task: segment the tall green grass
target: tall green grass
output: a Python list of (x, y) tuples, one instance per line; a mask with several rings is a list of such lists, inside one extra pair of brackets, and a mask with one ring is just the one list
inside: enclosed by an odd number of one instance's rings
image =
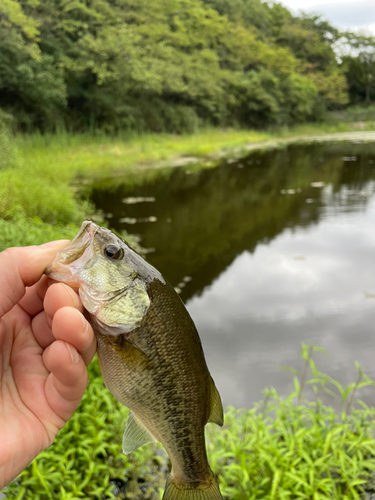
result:
[[(0, 118), (0, 239), (0, 250), (15, 244), (41, 243), (51, 237), (71, 237), (85, 217), (91, 217), (102, 223), (101, 218), (87, 198), (91, 190), (87, 187), (94, 178), (104, 178), (119, 174), (126, 182), (126, 175), (133, 171), (135, 166), (152, 166), (161, 161), (172, 160), (182, 155), (199, 156), (225, 149), (237, 148), (250, 143), (263, 143), (268, 140), (276, 141), (281, 137), (287, 137), (299, 134), (314, 134), (349, 129), (344, 125), (333, 127), (324, 125), (314, 126), (304, 126), (291, 130), (285, 129), (271, 132), (207, 129), (192, 135), (150, 134), (146, 135), (124, 134), (115, 137), (102, 135), (73, 135), (63, 131), (57, 135), (47, 135), (36, 134), (13, 137)], [(33, 226), (30, 234), (25, 234), (25, 228)]]
[(357, 122), (375, 122), (375, 105), (363, 106), (351, 106), (345, 109), (346, 110), (328, 112), (326, 118), (328, 123), (333, 125), (342, 122), (350, 123)]
[(186, 151), (202, 154), (222, 146), (242, 143), (253, 138), (267, 138), (266, 134), (247, 132), (235, 132), (221, 133), (217, 131), (204, 131), (198, 138), (192, 136), (154, 135), (137, 136), (128, 134), (116, 137), (62, 134), (53, 136), (36, 134), (28, 136), (12, 137), (5, 127), (0, 128), (0, 250), (12, 245), (38, 244), (50, 238), (72, 237), (82, 221), (89, 216), (100, 223), (102, 219), (90, 202), (85, 197), (83, 187), (92, 179), (109, 177), (115, 172), (126, 176), (136, 164), (151, 162), (177, 156)]
[[(318, 347), (303, 345), (301, 353), (306, 365), (300, 374), (292, 368), (296, 389), (284, 399), (273, 389), (264, 390), (264, 398), (250, 410), (227, 408), (225, 412), (225, 426), (221, 429), (211, 423), (206, 432), (210, 464), (218, 477), (225, 500), (324, 500), (358, 500), (375, 491), (374, 475), (375, 469), (375, 411), (356, 398), (361, 388), (375, 385), (358, 367), (358, 380), (344, 388), (336, 381), (318, 370), (312, 356)], [(59, 499), (64, 500), (122, 498), (138, 500), (160, 500), (170, 462), (160, 445), (148, 445), (127, 456), (121, 454), (121, 438), (128, 410), (120, 405), (103, 386), (96, 361), (90, 367), (91, 382), (79, 408), (50, 448), (41, 454), (5, 491), (7, 499)], [(334, 395), (342, 403), (339, 410), (323, 404), (321, 398), (323, 393)]]

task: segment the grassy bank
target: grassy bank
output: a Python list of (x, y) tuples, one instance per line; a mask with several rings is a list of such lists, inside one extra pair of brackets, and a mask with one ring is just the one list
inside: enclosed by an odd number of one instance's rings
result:
[[(72, 237), (83, 219), (88, 216), (101, 221), (100, 217), (88, 201), (76, 196), (77, 184), (82, 186), (87, 178), (104, 177), (120, 172), (125, 174), (137, 165), (152, 165), (158, 162), (175, 159), (182, 155), (193, 156), (208, 155), (221, 150), (228, 150), (247, 144), (264, 144), (268, 141), (297, 136), (357, 130), (357, 125), (309, 125), (269, 132), (208, 129), (194, 135), (178, 136), (164, 134), (126, 135), (116, 137), (62, 134), (58, 135), (35, 135), (12, 137), (3, 128), (0, 132), (0, 145), (2, 153), (0, 163), (0, 250), (12, 245), (25, 245), (38, 243), (55, 238)], [(365, 125), (368, 130), (375, 130), (375, 124), (370, 122)]]

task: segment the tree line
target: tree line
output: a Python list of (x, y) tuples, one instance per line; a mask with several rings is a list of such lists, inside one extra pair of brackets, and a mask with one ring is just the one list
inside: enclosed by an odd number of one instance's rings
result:
[[(201, 125), (262, 127), (322, 119), (327, 110), (343, 108), (352, 103), (371, 102), (375, 83), (374, 42), (372, 38), (342, 33), (318, 16), (305, 15), (295, 16), (278, 2), (254, 0), (0, 0), (0, 108), (13, 118), (13, 122), (19, 130), (100, 130), (110, 133), (122, 129), (182, 132), (191, 131)], [(338, 58), (337, 46), (341, 44), (345, 47), (354, 47), (355, 51)]]

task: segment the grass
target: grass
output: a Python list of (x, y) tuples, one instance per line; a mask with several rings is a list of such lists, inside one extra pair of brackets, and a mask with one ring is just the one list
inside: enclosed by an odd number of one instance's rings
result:
[[(266, 131), (223, 129), (204, 129), (195, 134), (185, 135), (159, 134), (138, 134), (126, 133), (115, 136), (61, 133), (57, 135), (45, 135), (37, 134), (21, 136), (18, 141), (19, 148), (32, 162), (36, 162), (42, 169), (42, 163), (47, 165), (47, 171), (59, 169), (59, 177), (69, 179), (73, 176), (98, 175), (108, 175), (117, 170), (123, 171), (141, 163), (151, 164), (162, 160), (173, 159), (181, 155), (190, 156), (196, 156), (207, 155), (220, 150), (234, 148), (243, 144), (260, 143), (270, 140), (305, 135), (313, 135), (326, 133), (343, 132), (358, 130), (356, 124), (344, 123), (334, 125), (324, 124), (306, 124), (291, 128), (284, 128), (266, 132)], [(368, 122), (365, 130), (375, 130), (375, 122)]]
[[(317, 346), (302, 345), (302, 356), (305, 361), (305, 368), (300, 375), (294, 370), (295, 391), (285, 399), (281, 398), (274, 389), (265, 390), (265, 399), (248, 411), (231, 409), (227, 414), (224, 432), (214, 434), (210, 440), (211, 462), (221, 479), (222, 489), (227, 498), (234, 500), (257, 499), (309, 499), (313, 500), (334, 499), (356, 499), (365, 498), (366, 492), (373, 492), (373, 477), (375, 469), (375, 409), (368, 407), (358, 399), (359, 408), (354, 408), (356, 392), (362, 387), (375, 384), (358, 369), (359, 375), (358, 380), (344, 389), (337, 381), (318, 371), (312, 357), (313, 350), (322, 350)], [(323, 405), (320, 397), (323, 392), (327, 392), (341, 399), (341, 410), (336, 411), (331, 407)], [(309, 398), (304, 398), (304, 391), (309, 386), (314, 388)], [(313, 378), (306, 380), (309, 367)]]
[[(267, 132), (236, 130), (205, 129), (194, 135), (147, 134), (141, 136), (129, 133), (114, 137), (99, 135), (72, 135), (68, 133), (61, 133), (57, 135), (45, 135), (37, 134), (13, 137), (0, 125), (0, 235), (0, 250), (12, 245), (39, 244), (51, 238), (70, 238), (75, 232), (84, 218), (90, 217), (102, 224), (102, 218), (88, 200), (89, 190), (82, 190), (84, 184), (95, 178), (105, 178), (117, 173), (124, 175), (133, 171), (135, 166), (142, 164), (152, 165), (160, 161), (172, 160), (182, 155), (195, 156), (207, 155), (220, 150), (229, 150), (245, 144), (261, 144), (267, 141), (303, 135), (353, 130), (353, 126), (341, 124), (336, 126), (322, 125), (305, 125), (294, 128)], [(365, 125), (370, 129), (375, 127), (373, 122)], [(76, 194), (78, 188), (80, 196)]]
[[(346, 388), (317, 369), (312, 356), (319, 348), (303, 344), (302, 351), (305, 367), (300, 374), (294, 370), (295, 390), (285, 399), (281, 398), (273, 388), (264, 391), (265, 398), (250, 410), (227, 408), (225, 414), (225, 425), (223, 429), (210, 424), (207, 430), (209, 460), (214, 471), (218, 474), (221, 490), (226, 500), (317, 500), (334, 499), (359, 500), (374, 491), (375, 451), (375, 411), (356, 398), (357, 393), (362, 387), (375, 384), (358, 369), (358, 379)], [(20, 500), (30, 498), (37, 500), (56, 498), (63, 500), (111, 498), (157, 500), (161, 498), (169, 465), (167, 456), (159, 445), (148, 445), (127, 456), (121, 454), (121, 437), (128, 410), (120, 405), (103, 386), (96, 361), (90, 367), (91, 383), (78, 410), (49, 449), (43, 452), (5, 491), (7, 498)], [(321, 395), (328, 392), (341, 400), (341, 408), (337, 411), (321, 402)]]
[(351, 122), (367, 122), (375, 120), (375, 107), (372, 103), (372, 105), (362, 106), (358, 105), (349, 107), (344, 110), (338, 111), (329, 112), (327, 115), (327, 119), (329, 123), (334, 124), (340, 121)]

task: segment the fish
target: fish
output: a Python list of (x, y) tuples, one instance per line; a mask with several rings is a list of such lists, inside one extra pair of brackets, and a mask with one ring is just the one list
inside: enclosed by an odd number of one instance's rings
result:
[(198, 332), (180, 297), (159, 271), (149, 264), (122, 239), (108, 229), (99, 226), (90, 220), (85, 220), (75, 238), (54, 259), (45, 272), (49, 277), (77, 289), (85, 310), (85, 314), (93, 328), (97, 341), (97, 351), (100, 368), (105, 385), (115, 398), (130, 409), (123, 437), (122, 447), (125, 455), (150, 442), (160, 442), (167, 452), (171, 462), (171, 471), (167, 480), (163, 500), (223, 500), (217, 479), (209, 465), (206, 451), (204, 428), (209, 421), (223, 426), (223, 409), (220, 396), (208, 369)]

